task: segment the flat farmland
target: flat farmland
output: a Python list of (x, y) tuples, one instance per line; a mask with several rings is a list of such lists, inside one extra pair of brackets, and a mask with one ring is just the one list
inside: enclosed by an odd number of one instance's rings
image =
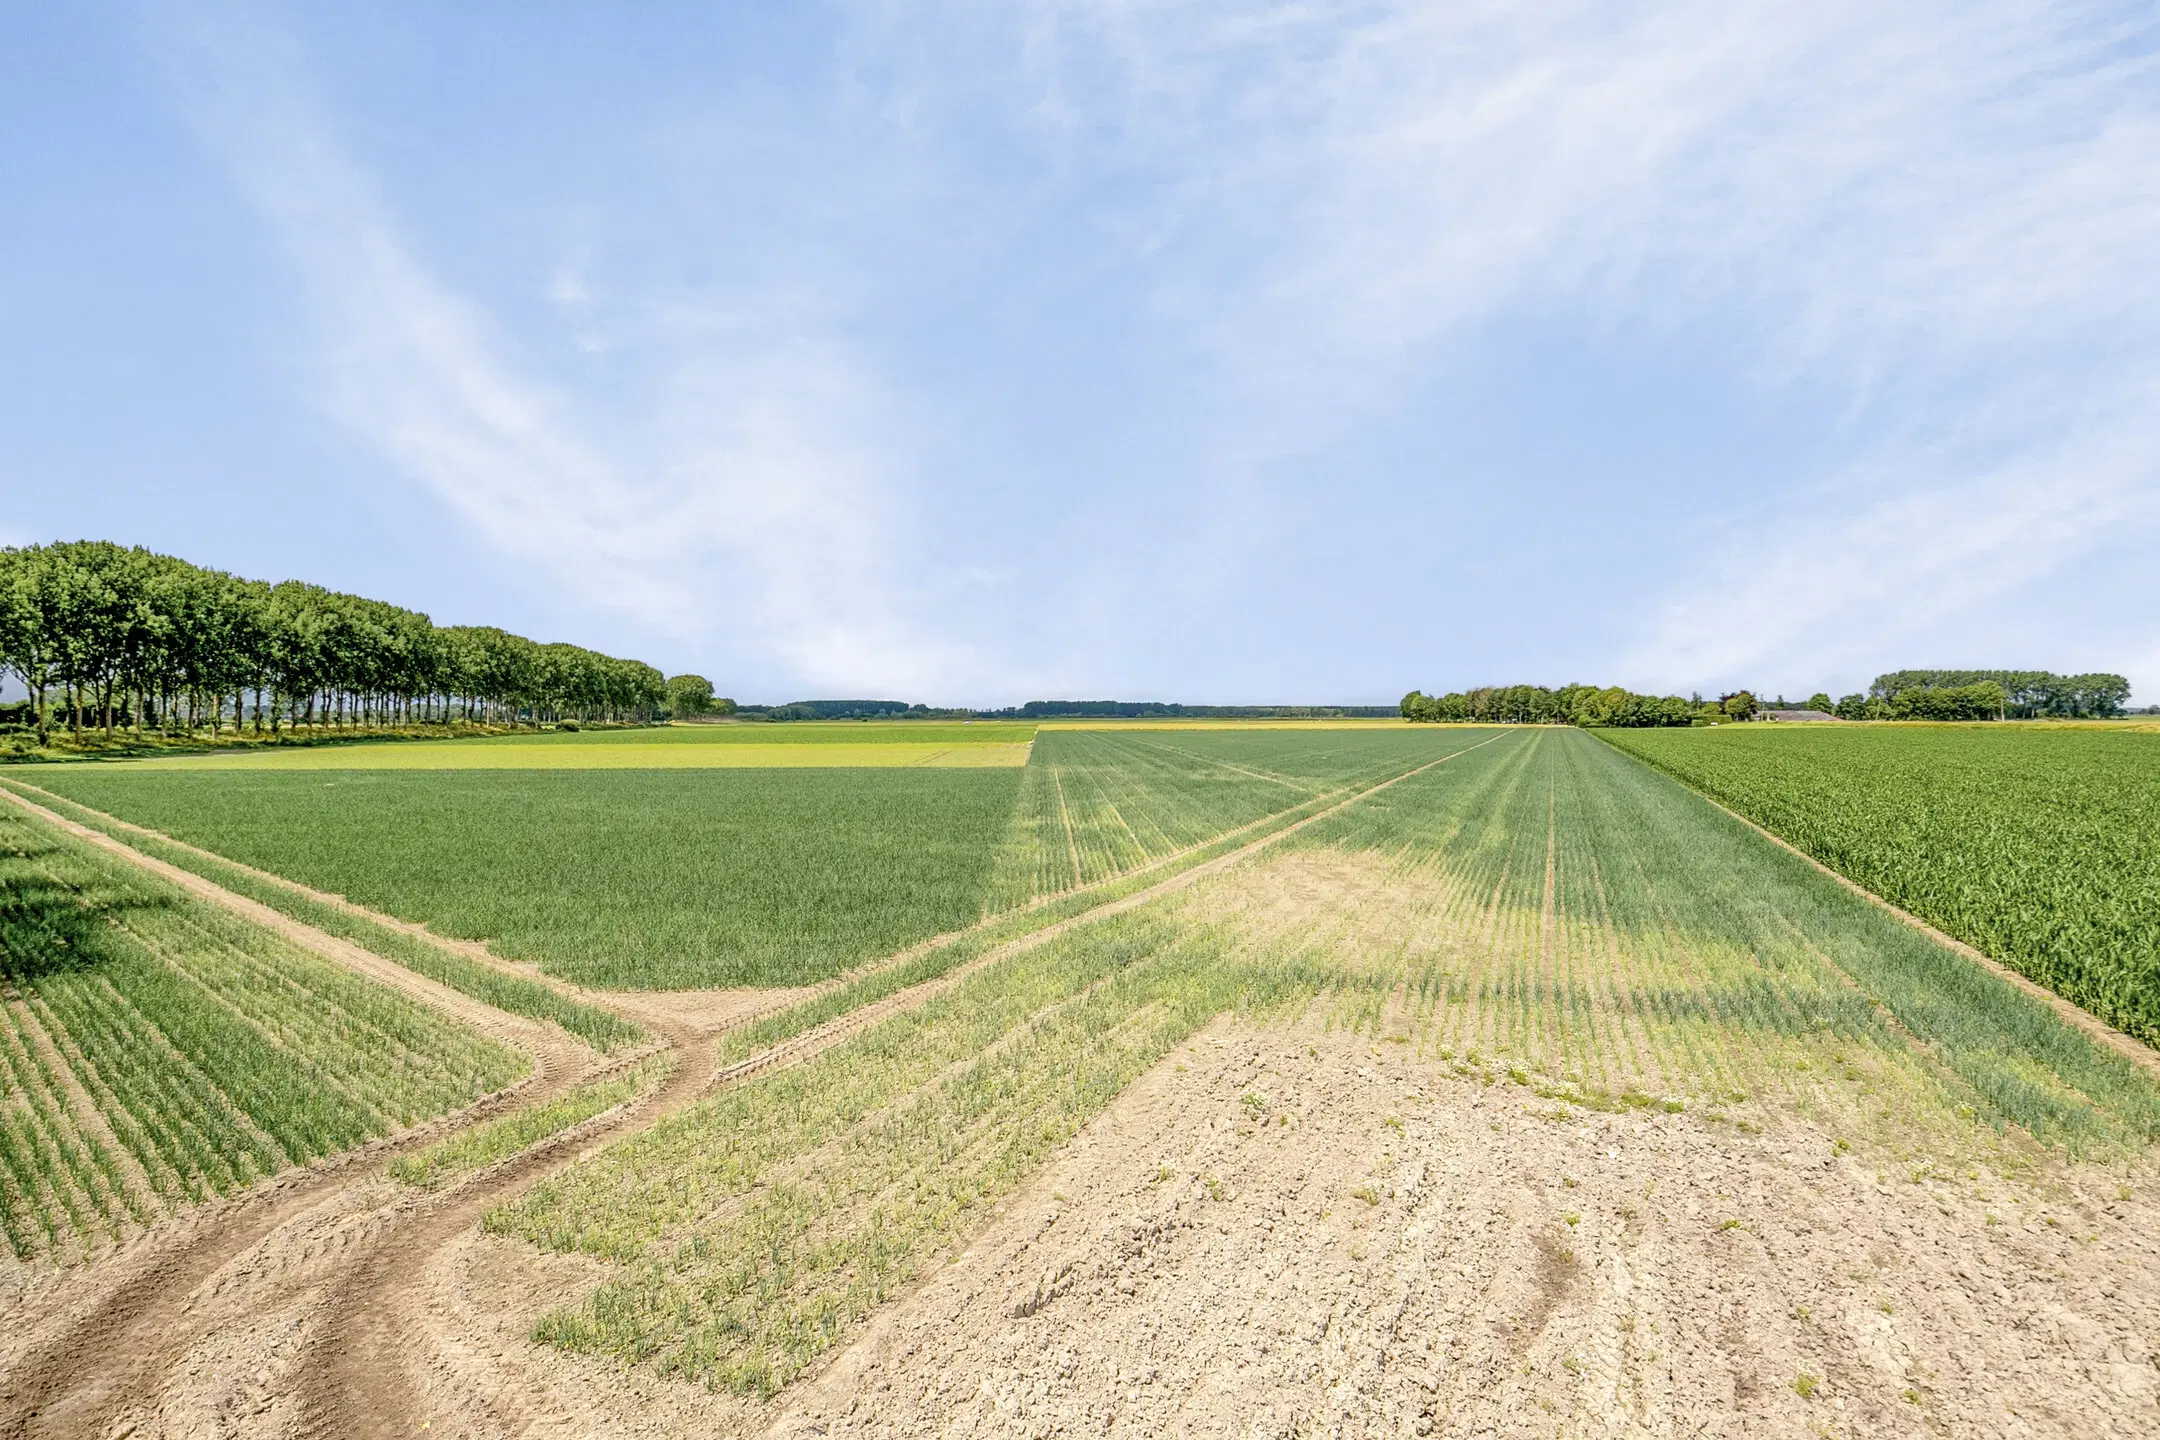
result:
[(980, 918), (983, 894), (1022, 772), (1013, 769), (787, 768), (158, 772), (130, 767), (55, 767), (37, 772), (35, 783), (83, 804), (457, 938), (486, 941), (499, 952), (585, 986), (646, 989), (801, 984)]
[[(91, 809), (63, 813), (251, 896), (282, 874), (384, 912), (370, 919), (310, 898), (279, 907), (455, 981), (406, 920), (482, 941), (552, 1000), (639, 1018), (545, 1095), (378, 1167), (264, 1238), (231, 1290), (189, 1310), (164, 1369), (113, 1389), (164, 1409), (283, 1415), (267, 1433), (946, 1434), (1212, 1431), (1320, 1418), (1342, 1434), (1591, 1434), (1619, 1415), (1641, 1433), (2145, 1433), (2160, 1380), (2143, 1337), (2160, 1334), (2159, 1087), (2152, 1064), (1866, 898), (1633, 754), (1568, 727), (1148, 725), (1039, 728), (1023, 766), (172, 771), (117, 763), (13, 772)], [(560, 1027), (586, 1022), (512, 989), (501, 1000)], [(83, 1375), (119, 1363), (92, 1345)]]
[(1102, 730), (1045, 730), (1038, 735), (991, 886), (991, 908), (1001, 909), (1094, 883), (1325, 796), (1342, 794), (1442, 752), (1467, 730), (1441, 734), (1404, 728), (1168, 727), (1159, 723)]
[[(1546, 1107), (1549, 1126), (1708, 1124), (1747, 1137), (1802, 1115), (1830, 1154), (1860, 1153), (1915, 1177), (2002, 1174), (2074, 1154), (2129, 1163), (2160, 1134), (2160, 1093), (2149, 1072), (2066, 1025), (2049, 1007), (1868, 903), (1678, 786), (1575, 731), (1501, 733), (1325, 815), (1255, 858), (1149, 905), (1060, 932), (779, 1075), (749, 1082), (581, 1162), (489, 1215), (492, 1233), (611, 1267), (598, 1289), (538, 1321), (543, 1342), (642, 1364), (761, 1403), (809, 1374), (895, 1296), (906, 1294), (1128, 1088), (1221, 1016), (1267, 1026), (1304, 1021), (1404, 1057), (1438, 1081), (1502, 1087)], [(1265, 1216), (1210, 1179), (1165, 1169), (1153, 1183), (1178, 1186), (1194, 1224)], [(1243, 1099), (1244, 1135), (1294, 1145), (1298, 1114), (1257, 1089)], [(1305, 1204), (1376, 1207), (1393, 1194), (1346, 1175)], [(1070, 1277), (1046, 1272), (1022, 1310), (1047, 1305)]]
[(1008, 768), (1026, 765), (1033, 726), (989, 722), (979, 725), (919, 723), (716, 724), (516, 734), (483, 738), (372, 743), (330, 743), (153, 758), (135, 762), (144, 768), (162, 770), (472, 770), (927, 767), (932, 768)]
[[(34, 768), (22, 776), (55, 794), (241, 862), (527, 961), (583, 986), (656, 989), (807, 984), (993, 914), (1108, 879), (1466, 744), (1461, 731), (1329, 731), (1308, 735), (1226, 730), (1147, 735), (1055, 734), (1027, 767), (853, 765), (849, 735), (881, 735), (869, 748), (903, 757), (923, 726), (830, 725), (801, 749), (843, 763), (745, 767), (392, 765), (413, 754), (582, 756), (574, 737), (373, 746), (380, 768), (328, 768), (314, 763), (369, 752), (366, 746), (291, 751), (311, 763), (297, 772), (239, 757), (231, 769), (174, 768), (171, 762)], [(766, 735), (790, 726), (670, 728), (660, 754), (723, 750), (793, 757), (787, 743), (703, 736)], [(609, 737), (606, 754), (643, 758), (631, 731)], [(994, 752), (1010, 744), (1000, 739), (952, 748)]]

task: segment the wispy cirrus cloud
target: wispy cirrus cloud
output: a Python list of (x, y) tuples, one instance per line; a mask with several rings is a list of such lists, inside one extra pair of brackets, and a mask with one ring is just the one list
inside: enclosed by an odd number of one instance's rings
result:
[[(163, 32), (192, 115), (308, 283), (328, 406), (346, 428), (461, 513), (489, 543), (599, 603), (674, 625), (724, 587), (719, 632), (809, 682), (1009, 695), (1012, 686), (1175, 683), (1303, 672), (1251, 633), (1293, 602), (1359, 621), (1354, 572), (1282, 599), (1317, 526), (1400, 530), (1421, 490), (1549, 486), (1460, 544), (1538, 567), (1537, 509), (1565, 510), (1609, 482), (1595, 467), (1571, 481), (1367, 460), (1363, 437), (1418, 438), (1431, 389), (1483, 366), (1499, 334), (1532, 330), (1556, 367), (1578, 350), (1640, 348), (1702, 393), (1780, 413), (1760, 462), (1683, 458), (1645, 497), (1686, 523), (1607, 542), (1606, 566), (1639, 577), (1618, 600), (1573, 571), (1546, 575), (1536, 653), (1468, 661), (1494, 673), (1587, 663), (1635, 683), (1693, 684), (1888, 661), (1904, 645), (1982, 651), (2008, 598), (2041, 593), (2064, 635), (2081, 625), (2080, 565), (2130, 535), (2160, 540), (2153, 395), (2160, 389), (2160, 40), (2130, 7), (1989, 1), (1908, 6), (1205, 4), (1190, 0), (898, 6), (864, 0), (758, 83), (788, 92), (789, 105), (712, 117), (686, 102), (638, 116), (666, 161), (616, 195), (635, 209), (657, 188), (708, 197), (693, 223), (624, 257), (580, 241), (534, 274), (533, 317), (492, 312), (426, 262), (379, 179), (343, 141), (302, 49), (254, 11), (191, 12)], [(1555, 396), (1530, 393), (1507, 414), (1453, 414), (1509, 444), (1578, 422)], [(1407, 623), (1363, 628), (1357, 664), (1392, 687)], [(536, 328), (580, 356), (633, 357), (602, 386), (530, 342)], [(1616, 636), (1599, 655), (1564, 648), (1585, 606)], [(1769, 452), (1797, 429), (1812, 438), (1806, 457)]]
[[(963, 645), (927, 634), (909, 619), (895, 575), (909, 517), (891, 483), (907, 442), (877, 379), (836, 330), (774, 305), (714, 314), (712, 305), (624, 306), (607, 321), (664, 357), (650, 391), (610, 414), (518, 357), (484, 309), (433, 274), (400, 229), (378, 185), (345, 145), (314, 81), (312, 59), (290, 31), (262, 12), (229, 6), (168, 15), (156, 38), (191, 120), (261, 216), (303, 283), (317, 330), (316, 362), (325, 407), (348, 432), (465, 519), (492, 548), (595, 607), (627, 612), (657, 632), (730, 641), (807, 683), (907, 687), (967, 681), (971, 662)], [(549, 287), (582, 350), (606, 348), (584, 278), (565, 269)]]
[[(1216, 461), (1257, 507), (1282, 456), (1322, 454), (1330, 437), (1388, 420), (1435, 365), (1473, 364), (1492, 326), (1559, 321), (1580, 335), (1711, 336), (1767, 405), (1801, 394), (1825, 438), (1818, 468), (1775, 486), (1756, 474), (1675, 477), (1703, 491), (1701, 525), (1658, 559), (1674, 581), (1637, 612), (1635, 644), (1608, 662), (1645, 682), (1736, 677), (1764, 668), (1868, 664), (1929, 634), (1984, 651), (1980, 602), (2051, 582), (2062, 608), (2081, 559), (2134, 526), (2159, 542), (2160, 435), (2151, 419), (2160, 361), (2160, 45), (2147, 18), (2124, 6), (2043, 4), (1518, 6), (1091, 4), (1059, 1), (1011, 9), (1006, 43), (1024, 63), (986, 70), (993, 100), (1066, 171), (1118, 179), (1109, 232), (1148, 256), (1155, 299), (1234, 391)], [(945, 64), (968, 47), (935, 30), (909, 50), (920, 95), (970, 85)], [(1721, 596), (1747, 584), (1761, 605), (1697, 601), (1710, 575)], [(964, 32), (987, 24), (978, 6), (946, 11)]]

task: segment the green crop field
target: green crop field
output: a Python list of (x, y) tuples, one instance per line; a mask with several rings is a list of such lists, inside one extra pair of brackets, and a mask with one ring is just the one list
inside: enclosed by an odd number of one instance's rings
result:
[(1007, 909), (1105, 879), (1470, 744), (1493, 732), (1392, 729), (1045, 735), (1026, 769), (401, 770), (312, 772), (174, 770), (158, 762), (25, 768), (20, 777), (66, 798), (455, 937), (480, 939), (565, 979), (607, 988), (805, 984)]
[[(1984, 1152), (2003, 1165), (2050, 1149), (2097, 1155), (2141, 1150), (2160, 1134), (2160, 1091), (2147, 1073), (2073, 1029), (2037, 1000), (1870, 904), (1683, 788), (1576, 730), (1455, 733), (1447, 760), (1321, 818), (1257, 856), (1140, 907), (1072, 927), (966, 974), (952, 987), (797, 1066), (735, 1088), (589, 1158), (489, 1215), (491, 1230), (607, 1261), (614, 1273), (589, 1299), (543, 1319), (542, 1339), (755, 1395), (792, 1382), (928, 1268), (1123, 1088), (1220, 1013), (1286, 1017), (1315, 1002), (1338, 1023), (1417, 1050), (1459, 1075), (1535, 1088), (1566, 1115), (1645, 1105), (1752, 1128), (1773, 1104), (1815, 1115), (1837, 1135), (1923, 1163)], [(1224, 749), (1208, 757), (1302, 787), (1333, 784), (1375, 756), (1328, 758)], [(1168, 814), (1195, 801), (1191, 783), (1145, 788), (1154, 755), (1081, 747), (1058, 762), (1134, 771), (1131, 794), (1166, 794)], [(1295, 1145), (1294, 1120), (1255, 1100), (1256, 1130)], [(766, 1038), (820, 1016), (774, 1020)], [(1209, 823), (1235, 823), (1228, 801)]]
[(1871, 890), (2148, 1042), (2160, 1041), (2160, 736), (2124, 728), (2010, 725), (1833, 727), (1760, 725), (1706, 730), (1600, 732), (1605, 738), (1726, 804)]
[(639, 988), (800, 984), (975, 920), (1021, 771), (872, 769), (165, 773), (136, 766), (42, 767), (24, 777), (78, 802), (459, 938), (486, 939), (506, 956), (537, 961), (550, 973), (591, 986)]
[(205, 878), (226, 890), (257, 901), (319, 931), (351, 941), (398, 964), (504, 1011), (554, 1023), (604, 1053), (616, 1052), (650, 1040), (644, 1029), (608, 1011), (567, 996), (547, 984), (488, 965), (392, 925), (318, 900), (260, 874), (179, 843), (156, 838), (114, 822), (110, 817), (38, 788), (0, 776), (0, 785), (79, 823), (101, 831), (157, 859)]
[(387, 989), (328, 965), (270, 933), (197, 901), (10, 805), (0, 809), (0, 1231), (15, 1255), (60, 1254), (278, 1171), (461, 1106), (523, 1074), (527, 1061)]
[(1356, 787), (1475, 741), (1493, 731), (1298, 731), (1196, 728), (1181, 730), (1048, 730), (1039, 734), (991, 884), (989, 908), (1002, 910), (1117, 875), (1326, 795)]

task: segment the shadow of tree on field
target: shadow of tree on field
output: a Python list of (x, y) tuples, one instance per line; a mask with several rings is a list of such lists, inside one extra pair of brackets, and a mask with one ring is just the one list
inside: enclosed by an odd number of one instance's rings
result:
[(0, 850), (0, 977), (19, 987), (50, 977), (81, 974), (121, 964), (131, 958), (113, 922), (126, 912), (170, 910), (175, 900), (115, 889), (105, 893), (84, 890), (57, 881), (41, 871), (42, 860), (71, 858), (60, 846), (46, 845)]

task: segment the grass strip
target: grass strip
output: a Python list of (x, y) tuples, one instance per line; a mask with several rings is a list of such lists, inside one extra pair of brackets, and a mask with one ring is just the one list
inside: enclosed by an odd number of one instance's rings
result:
[(420, 1151), (397, 1159), (388, 1170), (394, 1178), (424, 1190), (436, 1190), (454, 1179), (482, 1170), (634, 1099), (668, 1073), (673, 1057), (660, 1052), (587, 1081), (549, 1102), (528, 1106), (462, 1131)]
[(309, 926), (353, 943), (406, 968), (503, 1011), (555, 1023), (604, 1054), (618, 1054), (650, 1040), (646, 1030), (608, 1011), (564, 995), (543, 983), (505, 972), (400, 929), (323, 902), (236, 865), (208, 856), (193, 848), (128, 827), (103, 813), (21, 782), (0, 779), (0, 784), (148, 855), (168, 862)]

